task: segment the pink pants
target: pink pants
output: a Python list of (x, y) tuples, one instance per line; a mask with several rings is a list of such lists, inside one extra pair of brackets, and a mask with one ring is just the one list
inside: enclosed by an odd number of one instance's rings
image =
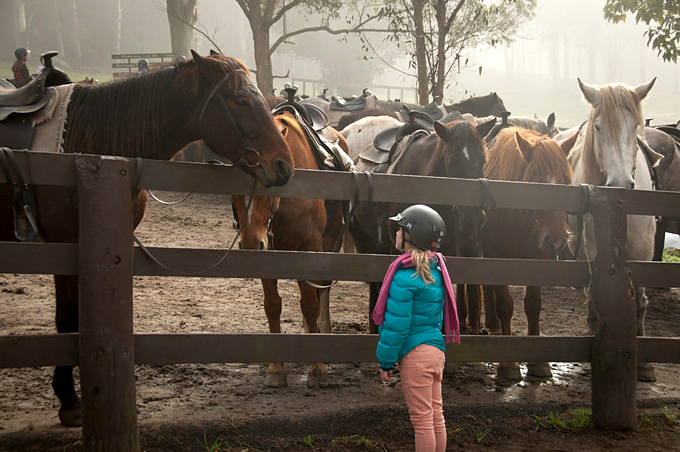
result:
[(441, 385), (445, 359), (445, 353), (436, 347), (424, 344), (416, 347), (404, 356), (401, 362), (400, 371), (403, 392), (407, 403), (411, 422), (415, 431), (415, 452), (444, 452), (446, 448), (447, 437), (443, 410)]

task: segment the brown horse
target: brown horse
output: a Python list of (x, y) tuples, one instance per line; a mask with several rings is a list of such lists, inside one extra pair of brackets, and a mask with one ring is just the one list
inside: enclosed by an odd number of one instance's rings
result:
[(462, 114), (469, 113), (476, 117), (497, 116), (506, 109), (502, 100), (494, 91), (488, 95), (475, 97), (471, 97), (463, 101), (449, 105), (445, 105), (447, 111), (450, 112), (456, 110)]
[[(566, 157), (576, 141), (577, 134), (559, 144), (550, 138), (537, 132), (514, 127), (510, 127), (502, 130), (487, 150), (487, 160), (484, 170), (485, 177), (492, 180), (518, 181), (570, 185), (572, 178), (572, 172)], [(497, 208), (487, 211), (487, 221), (484, 227), (484, 257), (497, 258), (546, 259), (567, 245), (568, 234), (565, 211), (541, 211)], [(512, 335), (511, 322), (513, 311), (513, 301), (507, 286), (483, 286), (486, 315), (486, 324), (493, 334)], [(539, 320), (541, 308), (541, 287), (527, 287), (524, 302), (524, 307), (528, 322), (528, 335), (540, 335)], [(518, 363), (500, 363), (498, 370), (498, 379), (519, 380), (521, 376)], [(528, 374), (540, 377), (548, 377), (552, 374), (548, 363), (528, 363)]]
[[(434, 133), (416, 140), (410, 146), (394, 165), (390, 172), (397, 174), (478, 179), (483, 177), (486, 147), (482, 138), (492, 129), (495, 120), (480, 126), (471, 121), (459, 120), (446, 124), (434, 121)], [(397, 254), (393, 242), (396, 231), (387, 219), (409, 205), (368, 202), (361, 202), (349, 227), (358, 251), (362, 253), (381, 254)], [(470, 226), (484, 221), (479, 218), (484, 215), (477, 209), (463, 209), (460, 222), (451, 206), (432, 206), (444, 219), (448, 230), (440, 251), (446, 255), (455, 255), (457, 236), (463, 244), (468, 240), (471, 231)], [(369, 318), (378, 296), (380, 285), (372, 282), (370, 286)], [(377, 332), (377, 328), (371, 322), (371, 332)], [(369, 169), (358, 163), (357, 170)]]
[[(327, 223), (327, 209), (323, 199), (309, 199), (254, 197), (251, 202), (246, 196), (232, 196), (232, 201), (240, 229), (239, 248), (259, 250), (267, 249), (297, 251), (339, 251), (332, 249), (342, 228), (340, 209), (328, 208), (330, 219)], [(319, 169), (314, 153), (298, 121), (289, 112), (273, 117), (291, 151), (296, 169)], [(307, 333), (331, 332), (327, 296), (323, 298), (320, 307), (320, 290), (299, 280), (300, 304)], [(280, 317), (283, 302), (278, 292), (277, 280), (263, 280), (264, 308), (268, 321), (270, 333), (281, 333)], [(265, 386), (278, 387), (287, 385), (286, 369), (282, 363), (271, 363), (266, 373)], [(328, 381), (324, 363), (310, 363), (307, 382), (309, 387), (315, 387)], [(331, 129), (339, 139), (339, 146), (347, 153), (347, 143), (337, 131)], [(317, 285), (331, 283), (315, 281)], [(326, 288), (323, 295), (328, 295)]]
[[(69, 126), (64, 138), (64, 151), (168, 160), (188, 143), (201, 139), (214, 151), (256, 177), (263, 186), (281, 185), (287, 182), (293, 173), (293, 161), (287, 144), (281, 136), (262, 95), (250, 79), (248, 69), (239, 61), (232, 58), (203, 57), (192, 51), (193, 60), (151, 72), (146, 75), (98, 85), (75, 85), (67, 112)], [(77, 200), (70, 187), (54, 187), (36, 186), (35, 190), (38, 226), (44, 241), (56, 243), (79, 243)], [(58, 333), (78, 332), (78, 276), (55, 275), (56, 305), (56, 324)], [(75, 390), (71, 367), (56, 367), (52, 386), (61, 403), (59, 418), (64, 425), (76, 426), (82, 423), (81, 401)], [(0, 241), (16, 241), (13, 228), (12, 189), (8, 184), (0, 184)], [(134, 227), (142, 220), (148, 198), (146, 191), (135, 191), (134, 196)]]

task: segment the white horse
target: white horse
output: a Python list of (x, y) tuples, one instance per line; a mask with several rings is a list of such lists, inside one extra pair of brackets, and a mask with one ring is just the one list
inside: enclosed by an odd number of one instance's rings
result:
[[(607, 85), (601, 87), (588, 85), (578, 79), (578, 84), (585, 99), (591, 106), (588, 122), (581, 129), (581, 135), (568, 157), (574, 174), (573, 185), (585, 184), (652, 190), (652, 181), (646, 151), (653, 165), (657, 164), (663, 156), (641, 148), (637, 142), (637, 135), (644, 136), (644, 122), (640, 104), (654, 84), (656, 79), (631, 89), (619, 84)], [(654, 248), (655, 220), (653, 216), (627, 215), (627, 252), (629, 260), (652, 261)], [(586, 241), (579, 246), (577, 258), (593, 260), (596, 254), (596, 246), (592, 218), (586, 216), (583, 231)], [(635, 287), (637, 318), (637, 336), (644, 336), (644, 317), (648, 302), (644, 288)], [(597, 314), (592, 305), (590, 294), (586, 294), (588, 299), (588, 332), (592, 334), (598, 329)], [(638, 365), (638, 379), (642, 381), (655, 381), (654, 370), (650, 364)], [(570, 215), (569, 224), (572, 232), (569, 245), (572, 252), (576, 254), (578, 238), (576, 217)]]
[(404, 124), (396, 119), (388, 116), (374, 116), (363, 118), (351, 124), (339, 133), (346, 139), (349, 149), (349, 156), (355, 161), (360, 153), (368, 147), (372, 146), (375, 137), (381, 132), (390, 128), (400, 126)]

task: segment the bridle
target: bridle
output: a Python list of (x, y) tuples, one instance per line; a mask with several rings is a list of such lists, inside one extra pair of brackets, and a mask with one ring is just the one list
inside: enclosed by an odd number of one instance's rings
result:
[(255, 168), (262, 165), (261, 164), (260, 154), (255, 150), (251, 148), (247, 145), (239, 128), (222, 94), (217, 91), (231, 74), (230, 72), (227, 72), (221, 80), (213, 88), (206, 100), (199, 116), (199, 127), (206, 110), (209, 104), (213, 98), (217, 98), (221, 104), (231, 125), (237, 133), (243, 149), (240, 157), (238, 161), (233, 162), (233, 165), (238, 167)]

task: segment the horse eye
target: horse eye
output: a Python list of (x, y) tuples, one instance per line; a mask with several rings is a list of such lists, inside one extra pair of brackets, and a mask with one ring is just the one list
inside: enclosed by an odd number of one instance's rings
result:
[(594, 126), (597, 132), (601, 131), (600, 130), (600, 129), (599, 125), (595, 124), (594, 125)]
[(235, 104), (239, 106), (244, 107), (248, 105), (247, 101), (245, 99), (241, 98), (235, 98), (234, 101)]

